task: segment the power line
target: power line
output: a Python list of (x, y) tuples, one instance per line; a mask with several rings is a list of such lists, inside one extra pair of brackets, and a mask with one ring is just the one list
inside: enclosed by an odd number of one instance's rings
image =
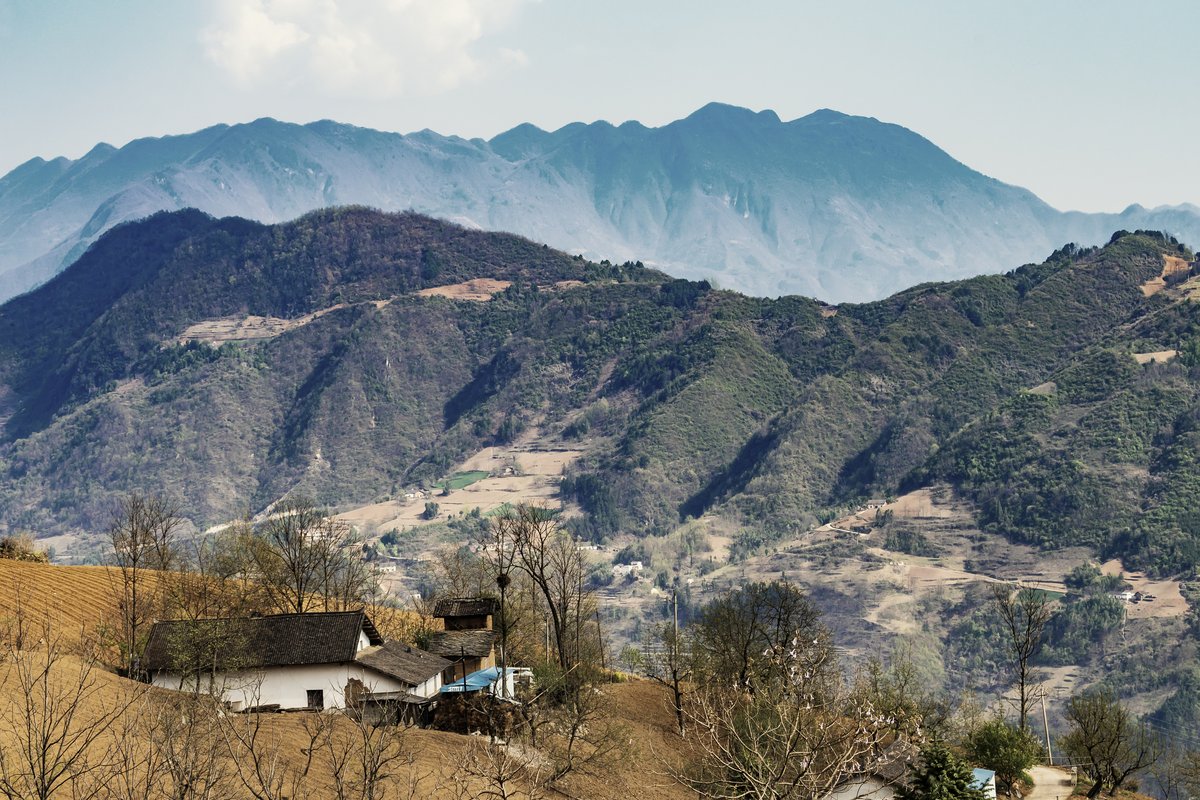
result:
[(1161, 734), (1169, 735), (1182, 740), (1195, 748), (1200, 749), (1200, 735), (1193, 729), (1186, 729), (1162, 723), (1149, 719), (1144, 719), (1143, 723), (1149, 728), (1156, 731)]

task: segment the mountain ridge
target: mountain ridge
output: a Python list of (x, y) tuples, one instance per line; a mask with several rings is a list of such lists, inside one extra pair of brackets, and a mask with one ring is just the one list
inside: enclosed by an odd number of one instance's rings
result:
[(240, 216), (274, 224), (329, 205), (361, 204), (387, 210), (410, 209), (488, 230), (508, 230), (596, 260), (642, 260), (685, 278), (714, 278), (723, 285), (763, 297), (797, 293), (835, 301), (877, 299), (916, 283), (999, 271), (1032, 260), (1066, 241), (1098, 245), (1117, 229), (1165, 229), (1187, 241), (1200, 241), (1200, 210), (1183, 206), (1097, 215), (1056, 211), (1026, 190), (974, 172), (920, 135), (897, 125), (825, 109), (785, 122), (777, 114), (712, 103), (684, 118), (653, 129), (632, 121), (566, 124), (553, 132), (522, 124), (485, 141), (427, 132), (389, 133), (323, 120), (300, 126), (266, 117), (247, 123), (211, 126), (194, 133), (137, 139), (118, 149), (98, 146), (80, 159), (30, 160), (0, 179), (0, 299), (28, 290), (73, 261), (104, 231), (120, 222), (191, 206), (219, 217)]
[[(936, 483), (951, 485), (979, 509), (980, 525), (1024, 542), (1081, 543), (1151, 569), (1200, 561), (1200, 527), (1181, 517), (1167, 533), (1149, 526), (1178, 505), (1159, 496), (1167, 480), (1181, 503), (1200, 502), (1200, 473), (1185, 456), (1200, 409), (1200, 316), (1191, 297), (1200, 290), (1193, 252), (1160, 234), (1119, 232), (1104, 248), (1063, 247), (1044, 262), (997, 275), (916, 286), (882, 301), (833, 307), (799, 296), (763, 300), (668, 276), (639, 264), (591, 263), (520, 237), (473, 230), (419, 215), (337, 207), (274, 226), (184, 210), (118, 226), (45, 287), (0, 305), (0, 530), (82, 534), (100, 529), (114, 499), (133, 489), (175, 495), (200, 529), (267, 506), (289, 491), (302, 490), (331, 505), (366, 502), (442, 479), (455, 464), (528, 431), (580, 457), (562, 474), (561, 497), (584, 512), (570, 522), (578, 535), (600, 540), (621, 534), (666, 535), (691, 518), (717, 516), (741, 531), (734, 550), (743, 553), (805, 530), (831, 512), (869, 497)], [(197, 325), (253, 319), (301, 320), (260, 335), (209, 345), (185, 335)], [(491, 288), (479, 296), (452, 289), (483, 278)], [(1056, 464), (1073, 477), (1067, 485), (1044, 473)], [(1162, 363), (1135, 357), (1145, 352), (1180, 354)], [(996, 474), (1021, 476), (1010, 492)]]

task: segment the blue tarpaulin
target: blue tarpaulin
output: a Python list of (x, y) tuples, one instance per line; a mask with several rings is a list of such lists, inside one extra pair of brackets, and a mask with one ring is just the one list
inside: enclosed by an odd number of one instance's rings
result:
[(443, 685), (441, 693), (466, 692), (472, 692), (486, 690), (500, 678), (501, 673), (499, 668), (493, 667), (472, 673), (466, 676), (465, 681), (460, 679), (450, 684)]

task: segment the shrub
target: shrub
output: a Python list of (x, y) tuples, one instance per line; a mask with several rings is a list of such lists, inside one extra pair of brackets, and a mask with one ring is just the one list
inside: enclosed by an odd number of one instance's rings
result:
[(1038, 761), (1041, 755), (1041, 746), (1035, 737), (1027, 730), (1023, 730), (998, 717), (977, 727), (967, 736), (966, 749), (971, 760), (995, 772), (998, 783), (1013, 790), (1018, 780), (1029, 780), (1026, 771)]
[(952, 753), (944, 744), (936, 741), (922, 749), (920, 763), (910, 771), (910, 784), (902, 788), (895, 796), (900, 800), (983, 800), (986, 796), (982, 789), (976, 786), (971, 768)]
[(37, 563), (49, 563), (49, 558), (48, 554), (35, 548), (31, 537), (25, 534), (3, 536), (0, 540), (0, 558)]

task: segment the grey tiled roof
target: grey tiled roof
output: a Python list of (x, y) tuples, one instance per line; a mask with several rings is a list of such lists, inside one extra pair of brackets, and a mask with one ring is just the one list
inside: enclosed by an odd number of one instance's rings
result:
[(433, 616), (438, 618), (472, 616), (483, 616), (496, 613), (498, 602), (493, 598), (469, 597), (471, 598), (448, 598), (436, 601), (434, 608)]
[(458, 660), (464, 655), (470, 657), (486, 657), (491, 653), (496, 636), (494, 631), (486, 629), (472, 629), (474, 630), (440, 631), (431, 634), (428, 648), (430, 652), (452, 660)]
[(882, 779), (890, 785), (899, 786), (907, 786), (909, 781), (909, 768), (920, 762), (920, 754), (916, 747), (903, 740), (897, 739), (883, 751), (875, 762), (871, 765), (868, 771)]
[(218, 668), (237, 668), (336, 663), (354, 661), (357, 651), (360, 632), (366, 632), (371, 645), (381, 645), (383, 640), (365, 613), (360, 611), (277, 615), (230, 619), (172, 620), (158, 622), (153, 626), (142, 660), (142, 668), (150, 670), (170, 670), (184, 664), (214, 665)]
[(451, 666), (452, 662), (431, 653), (401, 642), (391, 641), (379, 646), (373, 646), (360, 651), (357, 656), (356, 662), (377, 671), (395, 678), (414, 687), (435, 676)]

